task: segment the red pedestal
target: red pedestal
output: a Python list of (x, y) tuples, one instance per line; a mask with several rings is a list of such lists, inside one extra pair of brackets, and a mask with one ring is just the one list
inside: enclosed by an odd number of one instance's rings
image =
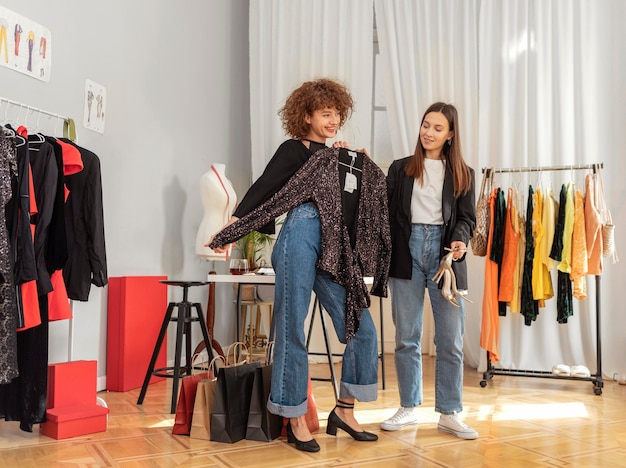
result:
[[(108, 284), (107, 357), (106, 372), (107, 376), (106, 387), (108, 391), (128, 391), (142, 386), (159, 333), (168, 304), (167, 295), (167, 286), (158, 281), (167, 279), (167, 276), (139, 276), (137, 277), (111, 277)], [(155, 368), (166, 367), (167, 335), (157, 358)], [(150, 383), (164, 379), (153, 376)]]
[(97, 361), (74, 361), (64, 363), (52, 364), (48, 366), (48, 393), (46, 417), (47, 421), (40, 425), (40, 433), (56, 439), (63, 439), (98, 432), (106, 431), (109, 409), (97, 405)]

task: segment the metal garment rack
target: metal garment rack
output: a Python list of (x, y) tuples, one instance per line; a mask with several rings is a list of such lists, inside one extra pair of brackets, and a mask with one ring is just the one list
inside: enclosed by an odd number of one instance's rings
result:
[[(487, 386), (487, 380), (491, 379), (494, 375), (507, 375), (525, 377), (545, 378), (566, 380), (589, 381), (593, 383), (594, 387), (594, 393), (601, 396), (603, 387), (602, 368), (601, 341), (601, 303), (600, 299), (601, 295), (601, 275), (595, 275), (595, 279), (596, 289), (595, 293), (596, 319), (596, 372), (587, 377), (578, 377), (553, 375), (550, 371), (496, 368), (491, 363), (489, 350), (487, 353), (487, 369), (483, 374), (483, 379), (480, 383), (481, 388)], [(492, 168), (493, 173), (530, 172), (554, 171), (563, 170), (593, 170), (595, 174), (596, 169), (603, 167), (603, 163), (595, 164), (564, 166), (531, 167), (523, 168)], [(483, 174), (488, 168), (483, 168), (482, 170)]]
[(60, 120), (68, 124), (73, 120), (62, 115), (44, 110), (28, 105), (6, 98), (0, 96), (0, 106), (3, 102), (6, 103), (5, 116), (4, 114), (5, 120), (8, 118), (8, 111), (11, 106), (18, 108), (17, 113), (16, 120), (19, 119), (19, 114), (21, 110), (25, 110), (26, 112), (31, 111), (39, 116), (44, 115), (55, 119)]

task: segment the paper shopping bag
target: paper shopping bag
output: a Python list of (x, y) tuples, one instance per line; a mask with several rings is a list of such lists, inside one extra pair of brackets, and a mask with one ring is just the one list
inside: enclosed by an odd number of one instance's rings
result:
[(192, 417), (190, 433), (191, 438), (210, 440), (210, 416), (213, 406), (215, 391), (217, 382), (215, 378), (201, 380), (198, 384)]
[(257, 361), (254, 362), (246, 362), (242, 364), (220, 368), (218, 374), (213, 408), (210, 418), (210, 440), (229, 443), (233, 443), (245, 438), (247, 427), (247, 422), (255, 370), (261, 363)]
[(181, 386), (176, 409), (174, 425), (172, 429), (172, 434), (181, 435), (189, 435), (191, 427), (193, 412), (196, 396), (196, 392), (199, 381), (212, 377), (211, 373), (205, 372), (199, 374), (186, 376), (181, 379)]
[(255, 369), (254, 380), (252, 390), (246, 435), (246, 440), (252, 440), (269, 442), (280, 436), (283, 423), (281, 416), (270, 413), (267, 408), (267, 402), (270, 394), (271, 386), (271, 381), (272, 365), (270, 364)]

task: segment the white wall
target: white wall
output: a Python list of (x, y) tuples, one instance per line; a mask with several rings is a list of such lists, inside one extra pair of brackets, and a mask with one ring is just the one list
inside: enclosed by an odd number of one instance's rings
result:
[[(108, 268), (109, 276), (166, 275), (173, 279), (202, 280), (209, 270), (209, 265), (194, 254), (196, 232), (203, 215), (199, 186), (200, 177), (215, 162), (226, 163), (226, 173), (241, 198), (250, 183), (250, 147), (248, 81), (248, 0), (190, 0), (175, 2), (160, 0), (107, 1), (67, 0), (52, 2), (41, 0), (4, 0), (3, 6), (49, 29), (52, 35), (52, 65), (50, 82), (46, 83), (0, 66), (0, 96), (72, 118), (77, 122), (78, 144), (96, 153), (101, 159)], [(107, 288), (93, 288), (88, 302), (74, 302), (74, 331), (72, 359), (98, 359), (99, 388), (105, 388)], [(105, 133), (99, 134), (82, 127), (85, 82), (86, 78), (105, 86), (107, 94)], [(234, 334), (234, 318), (219, 311), (231, 311), (232, 288), (218, 289), (215, 331), (217, 341), (230, 343)], [(50, 363), (68, 360), (69, 322), (50, 324)], [(192, 290), (190, 299), (206, 304), (208, 287)], [(170, 299), (180, 300), (180, 290), (170, 290)], [(215, 265), (218, 272), (226, 272), (225, 266), (220, 262)]]

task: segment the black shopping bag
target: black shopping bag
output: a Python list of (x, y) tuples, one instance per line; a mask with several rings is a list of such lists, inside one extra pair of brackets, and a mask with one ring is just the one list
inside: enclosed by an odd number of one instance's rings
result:
[(210, 426), (210, 437), (212, 441), (231, 443), (244, 439), (246, 435), (248, 415), (250, 407), (250, 402), (254, 380), (255, 370), (261, 364), (257, 361), (225, 367), (219, 369)]
[(252, 390), (246, 435), (246, 440), (264, 441), (268, 442), (273, 440), (280, 436), (283, 422), (281, 416), (270, 413), (267, 408), (267, 402), (270, 394), (271, 382), (272, 365), (270, 364), (258, 368), (255, 370), (253, 387)]

